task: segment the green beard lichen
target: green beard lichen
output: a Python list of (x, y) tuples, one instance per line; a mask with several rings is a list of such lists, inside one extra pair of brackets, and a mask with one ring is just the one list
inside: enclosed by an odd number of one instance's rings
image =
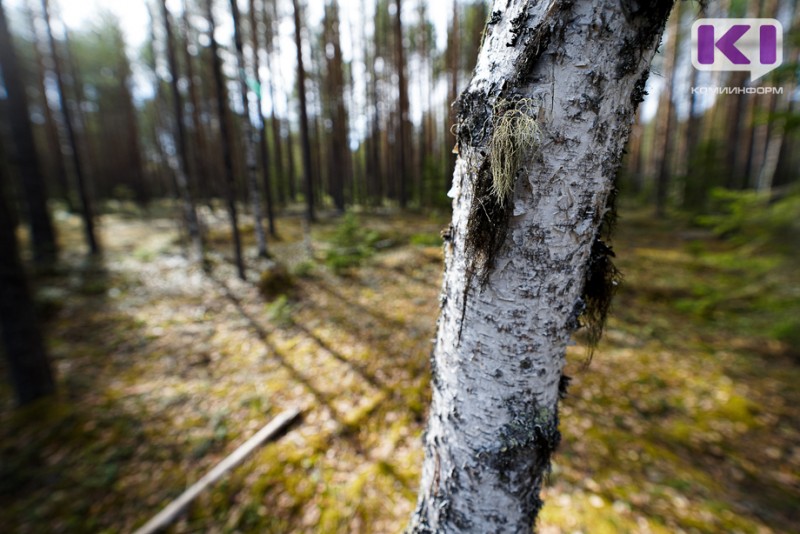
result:
[(523, 160), (531, 155), (540, 142), (541, 132), (534, 116), (535, 110), (533, 100), (524, 98), (512, 101), (508, 100), (501, 100), (496, 103), (493, 110), (493, 134), (490, 141), (490, 151), (489, 158), (492, 171), (492, 192), (502, 207), (508, 202), (513, 192), (516, 176)]
[(541, 139), (541, 131), (534, 116), (535, 106), (532, 99), (521, 98), (512, 100), (500, 99), (492, 108), (492, 132), (489, 142), (489, 154), (478, 169), (472, 184), (472, 200), (467, 227), (466, 246), (472, 261), (468, 275), (480, 274), (482, 284), (486, 283), (495, 256), (503, 245), (512, 211), (513, 192), (517, 176), (524, 161), (532, 156)]
[[(469, 290), (473, 277), (478, 274), (481, 285), (486, 285), (496, 257), (504, 243), (513, 208), (513, 193), (517, 176), (523, 163), (531, 158), (541, 139), (541, 131), (534, 115), (536, 110), (534, 100), (526, 98), (500, 99), (491, 109), (491, 132), (488, 142), (489, 154), (481, 153), (484, 157), (472, 181), (472, 196), (465, 240), (466, 253), (469, 259), (466, 274), (467, 278), (462, 303), (462, 328)], [(463, 123), (459, 129), (460, 134), (474, 142), (476, 138), (485, 138), (484, 128), (467, 128), (473, 124)], [(469, 97), (470, 93), (464, 93), (461, 98), (462, 112), (477, 105), (475, 99)]]

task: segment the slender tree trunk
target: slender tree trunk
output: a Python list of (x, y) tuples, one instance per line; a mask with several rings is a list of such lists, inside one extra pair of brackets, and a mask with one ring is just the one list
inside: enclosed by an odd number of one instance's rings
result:
[[(150, 198), (150, 193), (147, 189), (144, 177), (143, 162), (138, 121), (132, 95), (127, 85), (131, 78), (127, 77), (120, 81), (120, 101), (123, 107), (125, 121), (128, 150), (127, 170), (130, 187), (134, 190), (137, 202), (140, 206), (145, 207)], [(124, 44), (119, 52), (124, 54)]]
[[(194, 188), (195, 193), (194, 197), (196, 202), (204, 199), (208, 202), (213, 193), (210, 184), (210, 166), (207, 133), (201, 117), (201, 102), (195, 77), (194, 66), (194, 59), (189, 50), (191, 41), (190, 36), (191, 27), (189, 17), (189, 7), (188, 0), (183, 0), (182, 29), (184, 44), (182, 48), (186, 72), (189, 100), (192, 110), (191, 114), (194, 146), (191, 151), (194, 165), (193, 173), (187, 173), (187, 176), (193, 177), (195, 181)], [(187, 170), (192, 167), (187, 160)]]
[(202, 262), (204, 256), (202, 239), (199, 220), (197, 214), (195, 202), (190, 189), (187, 170), (188, 152), (182, 101), (182, 97), (178, 86), (179, 78), (172, 27), (166, 0), (162, 0), (161, 8), (166, 38), (167, 55), (170, 73), (170, 84), (172, 96), (173, 112), (175, 124), (174, 135), (175, 142), (174, 154), (170, 154), (169, 161), (174, 173), (179, 194), (183, 203), (184, 217), (192, 246), (195, 261)]
[(628, 157), (627, 176), (631, 191), (636, 195), (641, 195), (643, 174), (642, 168), (643, 158), (643, 146), (642, 139), (644, 135), (644, 127), (641, 121), (641, 114), (637, 113), (634, 120), (629, 138), (627, 159)]
[[(279, 22), (276, 0), (262, 0), (263, 20), (265, 27), (266, 68), (268, 73), (268, 87), (271, 106), (270, 115), (270, 123), (273, 140), (273, 164), (278, 205), (285, 205), (287, 198), (286, 187), (287, 173), (284, 155), (281, 121), (276, 112), (276, 74), (280, 73), (280, 61), (273, 62), (273, 57), (281, 57), (280, 47), (275, 45), (275, 25)], [(264, 2), (269, 1), (269, 10)]]
[[(378, 15), (375, 16), (375, 27), (371, 60), (369, 91), (368, 97), (372, 111), (371, 127), (369, 131), (371, 148), (370, 154), (371, 170), (369, 178), (371, 186), (372, 203), (378, 207), (382, 202), (386, 191), (385, 185), (386, 179), (383, 162), (382, 139), (382, 117), (379, 93), (379, 83), (377, 67), (377, 63), (379, 52), (379, 32), (377, 28)], [(365, 38), (365, 57), (366, 55), (367, 42)]]
[(289, 199), (293, 202), (297, 200), (296, 166), (295, 157), (294, 140), (291, 125), (291, 121), (287, 120), (286, 122), (287, 128), (287, 136), (286, 140), (287, 152), (287, 168), (288, 174), (287, 178)]
[[(740, 189), (746, 181), (746, 169), (749, 150), (742, 150), (742, 146), (749, 147), (751, 130), (744, 123), (746, 119), (750, 100), (746, 95), (726, 95), (719, 105), (725, 105), (725, 114), (724, 118), (726, 130), (725, 137), (725, 160), (723, 164), (727, 167), (724, 186), (730, 189)], [(745, 85), (748, 73), (735, 72), (731, 74), (729, 86), (738, 87)]]
[[(264, 188), (269, 231), (272, 236), (276, 236), (273, 202), (269, 151), (266, 126), (267, 122), (263, 112), (261, 99), (262, 83), (260, 72), (261, 67), (260, 54), (259, 34), (256, 13), (256, 0), (249, 0), (249, 20), (251, 31), (251, 44), (253, 52), (253, 65), (254, 79), (258, 88), (257, 95), (257, 116), (259, 123), (259, 145), (261, 161), (263, 184)], [(273, 104), (274, 111), (274, 101), (270, 100)], [(271, 77), (271, 70), (269, 76)]]
[[(240, 15), (237, 0), (230, 0), (230, 4), (233, 18), (234, 30), (234, 41), (236, 50), (238, 77), (242, 107), (244, 111), (244, 117), (242, 122), (244, 129), (243, 143), (245, 150), (245, 159), (248, 190), (253, 213), (258, 255), (262, 257), (268, 257), (266, 238), (263, 225), (263, 214), (261, 206), (261, 197), (258, 185), (258, 178), (257, 148), (260, 143), (259, 134), (251, 122), (251, 107), (248, 93), (247, 74), (247, 69), (244, 56), (243, 39), (240, 24)], [(269, 170), (264, 168), (264, 181), (268, 184), (268, 177)], [(261, 118), (260, 101), (260, 89), (257, 114)]]
[(345, 89), (342, 53), (340, 43), (340, 23), (338, 5), (334, 2), (330, 2), (325, 7), (324, 30), (324, 46), (332, 48), (333, 54), (326, 54), (326, 67), (325, 86), (327, 94), (325, 98), (326, 112), (332, 123), (329, 139), (330, 182), (329, 187), (336, 209), (340, 212), (345, 211), (345, 186), (352, 181), (352, 163), (349, 144), (347, 112), (345, 102)]
[[(267, 87), (269, 91), (270, 111), (269, 123), (272, 130), (272, 167), (275, 171), (274, 176), (275, 191), (277, 195), (277, 203), (282, 206), (286, 204), (286, 182), (287, 174), (284, 162), (283, 136), (281, 132), (281, 122), (275, 110), (275, 100), (276, 96), (275, 85), (276, 77), (280, 71), (279, 61), (273, 62), (273, 54), (280, 58), (280, 51), (276, 52), (274, 40), (274, 25), (278, 18), (278, 12), (274, 0), (270, 0), (271, 17), (266, 5), (262, 1), (264, 27), (266, 31), (264, 35), (266, 55), (266, 66), (270, 76), (267, 80)], [(270, 228), (270, 233), (274, 232), (274, 228)], [(266, 151), (269, 156), (269, 150)]]
[[(704, 194), (705, 186), (696, 182), (693, 172), (698, 161), (699, 151), (697, 146), (700, 138), (702, 126), (701, 116), (698, 111), (697, 95), (690, 91), (689, 114), (687, 120), (683, 169), (681, 173), (684, 177), (682, 205), (684, 209), (698, 209), (705, 201)], [(696, 87), (698, 78), (698, 71), (693, 68), (690, 80), (690, 87)]]
[[(459, 0), (452, 0), (453, 4), (452, 19), (452, 25), (450, 33), (450, 39), (447, 58), (448, 64), (448, 71), (450, 76), (447, 102), (448, 106), (447, 120), (445, 126), (445, 137), (449, 146), (452, 138), (451, 133), (452, 129), (456, 123), (456, 117), (455, 102), (458, 95), (458, 80), (460, 71), (460, 67), (458, 59), (460, 56), (459, 45), (460, 41), (459, 28)], [(445, 182), (445, 192), (449, 192), (452, 186), (452, 178), (454, 174), (456, 158), (448, 149), (445, 153), (447, 163), (444, 176)]]
[[(786, 144), (788, 117), (792, 115), (795, 107), (795, 100), (791, 97), (797, 88), (797, 79), (793, 78), (785, 84), (785, 94), (781, 99), (776, 98), (774, 114), (777, 119), (771, 120), (769, 137), (766, 146), (763, 166), (758, 170), (756, 186), (757, 190), (769, 192), (772, 188), (779, 165), (783, 149)], [(800, 1), (795, 0), (792, 18), (792, 27), (797, 28), (800, 24)], [(800, 51), (796, 46), (788, 63), (796, 65), (800, 59)]]
[(101, 251), (95, 234), (94, 216), (78, 145), (77, 138), (67, 100), (64, 85), (60, 60), (55, 39), (52, 28), (49, 4), (49, 0), (42, 0), (43, 10), (51, 52), (58, 90), (59, 100), (69, 144), (72, 151), (72, 156), (77, 188), (80, 202), (85, 236), (91, 255), (98, 255)]
[(312, 168), (312, 160), (306, 97), (305, 79), (306, 75), (303, 63), (300, 8), (297, 0), (292, 0), (295, 28), (295, 43), (297, 51), (297, 85), (299, 101), (302, 154), (306, 204), (306, 218), (309, 223), (314, 222), (315, 218), (314, 209), (314, 198)]
[[(600, 230), (628, 134), (672, 1), (643, 4), (605, 0), (578, 2), (496, 0), (473, 79), (458, 101), (458, 158), (454, 179), (453, 221), (446, 251), (441, 313), (432, 361), (433, 398), (425, 441), (425, 455), (419, 500), (409, 531), (416, 533), (530, 533), (542, 504), (539, 494), (558, 440), (558, 399), (567, 382), (562, 374), (566, 349), (582, 311), (593, 338), (597, 339), (616, 276), (610, 262), (611, 251), (600, 239)], [(510, 141), (515, 150), (502, 148)]]
[(42, 106), (45, 122), (46, 137), (49, 150), (48, 155), (51, 159), (51, 170), (54, 181), (59, 190), (59, 195), (65, 203), (68, 212), (75, 211), (71, 192), (56, 122), (47, 96), (46, 77), (47, 70), (41, 49), (36, 24), (36, 17), (31, 4), (25, 4), (30, 26), (29, 30), (34, 39), (33, 48), (37, 65), (37, 76), (38, 88), (42, 96)]
[(675, 108), (673, 100), (673, 90), (676, 80), (676, 64), (680, 34), (680, 1), (678, 3), (667, 31), (670, 41), (663, 72), (666, 79), (666, 83), (660, 99), (660, 107), (664, 113), (664, 118), (655, 138), (658, 156), (657, 165), (656, 190), (655, 200), (656, 208), (656, 216), (663, 217), (665, 213), (671, 179), (673, 150), (676, 137), (675, 132)]
[(34, 260), (39, 266), (48, 266), (57, 259), (57, 247), (55, 233), (47, 204), (47, 197), (44, 177), (42, 173), (29, 115), (28, 101), (16, 54), (8, 26), (3, 5), (0, 2), (0, 63), (8, 101), (7, 108), (15, 146), (14, 159), (19, 168), (20, 188), (24, 193), (31, 235)]
[(402, 17), (402, 0), (395, 0), (396, 11), (394, 20), (395, 46), (395, 56), (398, 79), (398, 115), (397, 132), (399, 163), (398, 198), (400, 207), (405, 208), (407, 204), (409, 177), (409, 165), (412, 159), (411, 152), (409, 130), (409, 101), (403, 38)]
[[(36, 319), (34, 305), (19, 255), (14, 222), (11, 217), (10, 205), (5, 197), (7, 181), (4, 164), (0, 164), (0, 333), (2, 337), (4, 351), (8, 362), (10, 379), (15, 390), (18, 403), (22, 405), (54, 392), (55, 386), (52, 373), (45, 349), (42, 333)], [(5, 31), (5, 22), (2, 3), (0, 2), (0, 33)], [(7, 43), (0, 38), (0, 47), (4, 53), (8, 52)], [(3, 151), (0, 145), (0, 161), (2, 161)], [(3, 65), (7, 65), (4, 58)]]
[(326, 190), (325, 185), (327, 182), (322, 163), (324, 155), (323, 154), (324, 147), (322, 142), (322, 138), (319, 119), (320, 113), (316, 112), (310, 122), (311, 133), (310, 138), (312, 170), (312, 190), (315, 196), (314, 203), (317, 206), (323, 206), (324, 194)]
[(242, 252), (241, 238), (238, 226), (238, 214), (236, 205), (235, 186), (235, 177), (233, 165), (232, 134), (227, 103), (227, 93), (222, 68), (222, 64), (215, 35), (216, 26), (213, 14), (213, 0), (206, 0), (206, 14), (209, 25), (209, 37), (211, 49), (217, 108), (220, 124), (220, 132), (225, 172), (225, 192), (228, 212), (232, 231), (234, 250), (234, 256), (239, 279), (246, 280), (246, 275)]

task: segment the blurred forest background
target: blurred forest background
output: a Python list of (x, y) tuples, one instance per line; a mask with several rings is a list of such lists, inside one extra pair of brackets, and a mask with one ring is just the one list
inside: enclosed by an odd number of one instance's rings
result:
[[(442, 263), (440, 232), (449, 224), (449, 188), (455, 160), (452, 103), (470, 80), (490, 2), (454, 0), (187, 0), (78, 3), (66, 0), (1, 0), (0, 18), (0, 257), (3, 337), (0, 394), (0, 522), (8, 532), (127, 532), (137, 528), (286, 407), (299, 407), (305, 416), (284, 438), (266, 445), (206, 492), (170, 527), (176, 532), (400, 532), (413, 509), (422, 459), (421, 440), (428, 400), (428, 359), (435, 330)], [(569, 350), (569, 374), (576, 376), (561, 413), (564, 439), (549, 480), (541, 532), (792, 532), (800, 522), (800, 113), (800, 7), (797, 0), (732, 1), (675, 3), (618, 178), (617, 257), (625, 277), (605, 339), (588, 368), (583, 340)], [(700, 73), (690, 65), (690, 27), (698, 17), (772, 17), (783, 22), (784, 65), (754, 82), (746, 72)], [(740, 95), (691, 88), (753, 88)]]

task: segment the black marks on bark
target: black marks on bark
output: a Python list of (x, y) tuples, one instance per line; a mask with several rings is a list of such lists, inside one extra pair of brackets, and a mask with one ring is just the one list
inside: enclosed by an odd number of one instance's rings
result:
[(518, 39), (524, 32), (528, 30), (527, 25), (530, 15), (523, 9), (511, 22), (511, 28), (508, 32), (512, 34), (511, 40), (505, 44), (508, 47), (516, 46)]
[(469, 517), (460, 511), (453, 508), (451, 498), (459, 492), (461, 487), (458, 476), (457, 471), (452, 471), (451, 476), (445, 477), (445, 485), (440, 488), (438, 479), (434, 481), (435, 489), (432, 493), (432, 503), (428, 504), (423, 497), (418, 504), (406, 534), (435, 534), (439, 531), (433, 529), (428, 522), (428, 518), (423, 515), (423, 510), (432, 510), (436, 515), (436, 524), (451, 524), (461, 531), (468, 531), (472, 529), (473, 525)]
[(440, 231), (440, 236), (444, 242), (452, 242), (454, 237), (454, 229), (452, 224)]
[(429, 524), (426, 517), (424, 516), (423, 511), (429, 509), (426, 498), (421, 498), (417, 505), (409, 526), (406, 530), (404, 534), (437, 534)]
[[(613, 297), (622, 279), (622, 275), (613, 262), (615, 254), (609, 243), (617, 222), (616, 200), (618, 191), (616, 187), (612, 187), (606, 198), (604, 211), (597, 213), (595, 222), (598, 226), (598, 230), (593, 241), (581, 296), (575, 303), (572, 314), (567, 321), (568, 326), (586, 327), (589, 350), (587, 364), (591, 362), (594, 350), (601, 339)], [(621, 150), (616, 150), (606, 158), (602, 165), (602, 173), (608, 180), (613, 180), (621, 160)], [(580, 317), (575, 320), (576, 312)]]
[(646, 90), (646, 84), (649, 77), (649, 69), (644, 71), (640, 77), (636, 82), (632, 91), (630, 100), (634, 107), (634, 109), (642, 102), (643, 102), (648, 93)]
[(517, 72), (517, 82), (522, 82), (531, 72), (544, 51), (549, 46), (553, 32), (553, 27), (549, 25), (543, 25), (533, 32), (531, 29), (531, 35), (525, 38), (523, 48), (516, 62), (519, 66)]
[(562, 374), (559, 380), (559, 387), (558, 385), (559, 392), (559, 399), (564, 400), (568, 393), (568, 388), (572, 379), (569, 375)]
[(504, 484), (505, 491), (514, 491), (525, 508), (523, 512), (532, 527), (544, 502), (539, 497), (544, 478), (550, 473), (551, 457), (562, 439), (558, 427), (559, 421), (557, 409), (552, 410), (539, 408), (535, 401), (524, 402), (522, 410), (509, 406), (512, 416), (511, 421), (500, 430), (500, 441), (497, 449), (479, 452), (479, 456), (488, 462), (489, 467), (497, 471), (499, 480)]
[(472, 201), (467, 223), (466, 241), (465, 245), (469, 264), (467, 271), (469, 280), (477, 273), (483, 286), (486, 282), (494, 264), (494, 259), (505, 242), (508, 226), (513, 210), (513, 202), (509, 199), (504, 202), (493, 193), (493, 182), (492, 171), (489, 163), (486, 159), (479, 169), (473, 181)]
[(616, 67), (616, 76), (618, 80), (630, 74), (636, 70), (640, 53), (631, 40), (626, 38), (623, 41), (620, 54), (620, 61)]
[(645, 2), (644, 0), (622, 0), (621, 7), (627, 21), (635, 25), (637, 30), (632, 39), (624, 38), (620, 53), (620, 61), (617, 65), (616, 74), (618, 79), (635, 72), (641, 62), (643, 52), (652, 49), (653, 41), (661, 36), (667, 19), (675, 0), (654, 0)]
[(485, 146), (491, 133), (492, 119), (492, 107), (489, 101), (489, 97), (481, 91), (467, 89), (460, 95), (455, 104), (457, 112), (457, 141), (459, 154), (464, 154), (467, 146), (478, 149)]
[(586, 304), (584, 300), (579, 297), (575, 302), (572, 310), (568, 318), (566, 323), (566, 327), (568, 331), (573, 332), (581, 327), (580, 317), (584, 312), (586, 308)]
[[(608, 194), (606, 201), (606, 206), (599, 229), (599, 235), (607, 241), (611, 241), (618, 219), (618, 213), (616, 205), (618, 190), (615, 185)], [(613, 173), (608, 176), (614, 176), (619, 166), (619, 161), (622, 156), (617, 156), (615, 164), (613, 161), (609, 162), (610, 168), (604, 172)]]
[(435, 343), (434, 343), (431, 350), (429, 358), (430, 363), (431, 375), (431, 381), (432, 389), (439, 390), (441, 386), (441, 382), (438, 369), (437, 362), (435, 355)]
[(615, 255), (611, 247), (598, 235), (593, 242), (583, 290), (582, 298), (587, 305), (582, 315), (583, 322), (587, 329), (590, 350), (589, 357), (590, 361), (594, 349), (601, 338), (612, 300), (621, 279), (620, 273), (614, 264), (612, 259)]
[(497, 23), (501, 20), (502, 16), (502, 12), (500, 10), (496, 10), (491, 13), (490, 20), (488, 21), (488, 25), (493, 25)]
[(595, 115), (599, 115), (600, 109), (602, 102), (602, 95), (589, 95), (584, 92), (581, 96), (580, 105), (583, 112), (588, 111), (594, 113)]

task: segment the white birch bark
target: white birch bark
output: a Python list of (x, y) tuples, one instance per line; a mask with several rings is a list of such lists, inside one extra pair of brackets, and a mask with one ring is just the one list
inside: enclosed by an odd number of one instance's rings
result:
[[(645, 2), (610, 0), (557, 1), (495, 0), (473, 79), (459, 100), (459, 155), (453, 179), (453, 221), (447, 241), (441, 312), (432, 360), (433, 401), (425, 438), (425, 458), (418, 504), (408, 532), (531, 532), (541, 505), (539, 494), (551, 452), (559, 442), (557, 409), (565, 352), (583, 304), (581, 297), (592, 251), (636, 108), (672, 1)], [(540, 135), (538, 150), (524, 157), (515, 181), (513, 208), (503, 242), (483, 283), (466, 243), (475, 187), (489, 156), (494, 104), (520, 98), (533, 99)]]

